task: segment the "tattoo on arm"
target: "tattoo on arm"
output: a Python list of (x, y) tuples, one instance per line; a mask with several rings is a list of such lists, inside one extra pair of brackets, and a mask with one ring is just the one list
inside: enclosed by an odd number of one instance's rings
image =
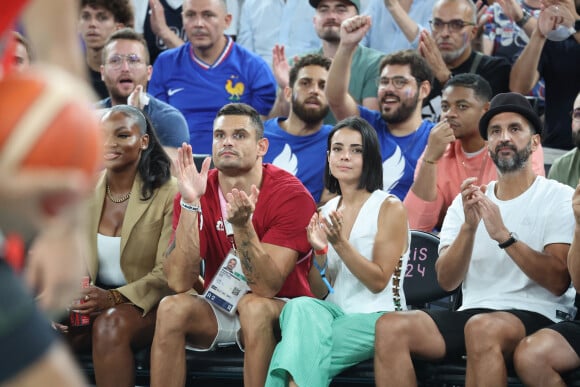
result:
[(239, 255), (245, 272), (248, 284), (255, 284), (255, 279), (253, 278), (254, 270), (254, 266), (252, 261), (252, 257), (250, 251), (251, 245), (250, 241), (251, 233), (246, 230), (242, 235), (242, 240), (238, 248)]

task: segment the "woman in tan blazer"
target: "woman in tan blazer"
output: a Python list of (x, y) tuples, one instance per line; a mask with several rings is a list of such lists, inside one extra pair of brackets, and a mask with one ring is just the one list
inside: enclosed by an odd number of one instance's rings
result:
[(171, 238), (172, 228), (173, 200), (177, 191), (176, 181), (171, 176), (169, 159), (158, 140), (150, 123), (138, 109), (127, 105), (118, 105), (111, 108), (101, 119), (104, 137), (104, 160), (105, 170), (100, 177), (90, 204), (90, 230), (91, 250), (87, 262), (91, 286), (84, 290), (80, 305), (76, 305), (72, 308), (92, 317), (89, 327), (69, 330), (75, 348), (91, 345), (97, 385), (102, 386), (117, 385), (134, 386), (134, 366), (132, 350), (150, 345), (153, 337), (157, 306), (162, 297), (170, 293), (162, 268), (165, 253)]

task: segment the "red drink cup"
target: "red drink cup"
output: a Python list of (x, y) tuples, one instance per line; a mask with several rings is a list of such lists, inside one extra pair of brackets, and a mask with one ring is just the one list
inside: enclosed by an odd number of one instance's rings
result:
[[(70, 325), (74, 327), (78, 327), (85, 326), (89, 325), (90, 321), (90, 316), (86, 314), (82, 314), (78, 312), (70, 311)], [(84, 276), (81, 280), (81, 288), (84, 289), (88, 288), (90, 285), (90, 281), (89, 276)], [(80, 304), (84, 304), (85, 302), (84, 298), (80, 298), (78, 302)]]

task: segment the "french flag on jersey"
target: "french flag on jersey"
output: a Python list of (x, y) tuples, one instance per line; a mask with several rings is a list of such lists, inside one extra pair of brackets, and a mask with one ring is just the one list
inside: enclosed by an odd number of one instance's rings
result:
[(207, 70), (217, 67), (226, 59), (231, 52), (234, 44), (234, 42), (232, 38), (226, 35), (227, 41), (226, 45), (223, 50), (221, 54), (215, 62), (211, 65), (207, 64), (196, 56), (193, 49), (193, 46), (190, 47), (190, 53), (192, 60), (198, 64), (201, 67)]

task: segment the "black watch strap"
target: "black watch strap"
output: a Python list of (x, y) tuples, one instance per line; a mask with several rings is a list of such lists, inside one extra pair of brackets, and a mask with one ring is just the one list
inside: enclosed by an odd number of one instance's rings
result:
[(516, 242), (517, 240), (514, 234), (510, 232), (510, 237), (504, 242), (498, 244), (498, 246), (500, 249), (504, 249), (510, 246)]
[(580, 32), (580, 19), (579, 19), (575, 21), (574, 28), (577, 31), (575, 32)]
[(532, 16), (532, 14), (528, 11), (525, 9), (523, 9), (523, 15), (521, 19), (515, 22), (520, 28), (523, 28), (524, 26)]

